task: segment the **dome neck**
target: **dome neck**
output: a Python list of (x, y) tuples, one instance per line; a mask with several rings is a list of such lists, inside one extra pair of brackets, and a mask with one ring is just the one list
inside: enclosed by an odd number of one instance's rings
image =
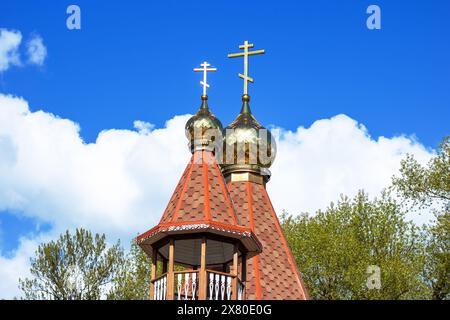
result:
[(245, 94), (242, 97), (242, 103), (243, 101), (242, 107), (240, 113), (242, 114), (246, 114), (250, 115), (251, 114), (251, 110), (249, 105), (250, 97), (249, 95)]
[(208, 96), (206, 95), (202, 95), (201, 98), (202, 102), (200, 108), (200, 110), (205, 111), (210, 111), (209, 108), (207, 100), (208, 100)]

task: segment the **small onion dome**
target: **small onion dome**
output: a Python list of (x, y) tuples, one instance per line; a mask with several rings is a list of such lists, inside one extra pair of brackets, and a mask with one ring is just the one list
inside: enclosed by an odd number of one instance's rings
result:
[(237, 118), (223, 131), (223, 160), (222, 169), (224, 174), (235, 172), (251, 172), (261, 174), (270, 174), (268, 169), (272, 164), (275, 158), (276, 152), (276, 144), (269, 130), (263, 127), (254, 117), (251, 112), (249, 104), (250, 98), (248, 95), (243, 95), (242, 99), (243, 103), (241, 111)]
[(210, 112), (207, 101), (209, 97), (206, 95), (201, 95), (202, 103), (198, 112), (187, 121), (185, 128), (185, 134), (189, 141), (189, 146), (192, 153), (198, 150), (205, 150), (214, 151), (216, 144), (221, 142), (221, 136), (223, 128), (221, 122)]

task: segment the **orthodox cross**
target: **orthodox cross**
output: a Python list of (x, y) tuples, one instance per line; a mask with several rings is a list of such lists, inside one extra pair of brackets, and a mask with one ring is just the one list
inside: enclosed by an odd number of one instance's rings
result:
[(239, 48), (244, 50), (244, 52), (243, 52), (228, 54), (228, 58), (243, 57), (244, 57), (244, 74), (238, 74), (240, 78), (244, 79), (244, 95), (248, 95), (248, 82), (254, 82), (253, 78), (249, 77), (248, 74), (248, 57), (251, 55), (264, 54), (266, 50), (257, 50), (251, 51), (247, 50), (254, 47), (254, 44), (249, 44), (249, 42), (245, 40), (243, 45), (239, 45)]
[(213, 72), (218, 70), (215, 68), (209, 68), (211, 65), (207, 62), (206, 61), (201, 64), (200, 63), (201, 68), (194, 68), (193, 70), (196, 72), (203, 72), (203, 81), (200, 81), (200, 83), (203, 87), (203, 96), (206, 96), (206, 90), (209, 85), (207, 82), (207, 72)]

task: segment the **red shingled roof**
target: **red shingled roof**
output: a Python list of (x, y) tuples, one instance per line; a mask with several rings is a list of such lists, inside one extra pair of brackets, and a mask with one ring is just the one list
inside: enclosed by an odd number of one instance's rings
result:
[(264, 185), (246, 181), (248, 182), (230, 182), (228, 186), (239, 220), (243, 225), (251, 228), (257, 236), (263, 247), (263, 252), (248, 260), (247, 271), (247, 299), (307, 299), (308, 295), (294, 259), (287, 243), (272, 205)]
[(158, 225), (137, 237), (137, 242), (143, 247), (147, 246), (172, 233), (189, 233), (205, 231), (240, 239), (250, 251), (261, 251), (260, 245), (250, 228), (240, 224), (223, 177), (212, 152), (208, 151), (196, 151), (192, 156), (168, 204)]

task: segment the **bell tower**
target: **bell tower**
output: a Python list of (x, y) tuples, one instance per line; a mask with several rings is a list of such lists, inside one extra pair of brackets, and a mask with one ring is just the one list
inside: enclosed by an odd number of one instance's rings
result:
[(246, 289), (247, 261), (262, 250), (261, 244), (250, 227), (242, 225), (235, 209), (222, 174), (215, 158), (215, 151), (221, 136), (222, 126), (220, 122), (210, 111), (208, 103), (206, 75), (208, 71), (213, 71), (206, 62), (202, 64), (204, 75), (202, 83), (204, 89), (199, 110), (186, 124), (185, 132), (189, 142), (189, 146), (192, 156), (168, 204), (158, 225), (137, 237), (137, 242), (152, 260), (150, 298), (156, 300), (205, 299), (218, 300), (241, 300), (246, 298)]
[(249, 74), (249, 57), (265, 53), (264, 50), (250, 50), (254, 45), (246, 41), (238, 47), (244, 52), (229, 54), (230, 58), (243, 57), (244, 71), (239, 76), (244, 82), (241, 111), (233, 122), (223, 130), (221, 122), (210, 112), (207, 93), (207, 74), (217, 70), (205, 62), (193, 71), (203, 72), (201, 105), (197, 113), (188, 120), (185, 130), (192, 156), (168, 204), (158, 225), (137, 237), (137, 242), (152, 260), (151, 285), (151, 299), (160, 300), (186, 299), (215, 300), (308, 299), (308, 294), (266, 189), (271, 174), (269, 169), (276, 157), (276, 144), (270, 132), (257, 121), (250, 108), (250, 98), (247, 85), (255, 81)]
[[(248, 81), (253, 82), (253, 78), (248, 76), (248, 57), (252, 52), (247, 51), (254, 46), (246, 41), (239, 47), (245, 51), (237, 54), (230, 54), (229, 57), (244, 57), (244, 73), (238, 76), (244, 80), (244, 92), (242, 98), (242, 108), (235, 120), (224, 130), (222, 171), (239, 219), (242, 226), (249, 227), (259, 239), (263, 248), (262, 252), (248, 261), (247, 284), (247, 299), (293, 299), (297, 300), (308, 299), (308, 294), (295, 261), (282, 230), (278, 219), (266, 189), (271, 174), (269, 169), (275, 159), (276, 151), (276, 144), (269, 130), (265, 129), (254, 117), (250, 108), (250, 97), (248, 93)], [(264, 53), (264, 50), (256, 50), (252, 53)]]

